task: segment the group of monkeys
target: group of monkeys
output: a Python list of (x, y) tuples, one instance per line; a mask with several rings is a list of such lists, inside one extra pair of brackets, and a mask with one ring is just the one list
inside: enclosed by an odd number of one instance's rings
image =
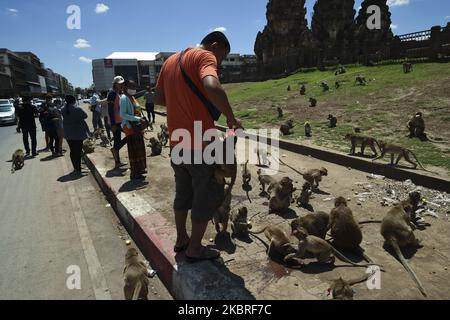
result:
[[(344, 197), (338, 197), (335, 201), (335, 205), (330, 214), (323, 212), (314, 212), (290, 222), (291, 234), (299, 241), (295, 246), (287, 234), (277, 226), (269, 225), (253, 232), (253, 226), (248, 217), (248, 210), (246, 206), (231, 210), (231, 183), (227, 190), (225, 204), (215, 212), (213, 220), (218, 233), (227, 232), (228, 223), (231, 224), (233, 238), (252, 236), (260, 240), (265, 244), (269, 258), (281, 263), (287, 267), (295, 269), (300, 269), (305, 266), (303, 259), (308, 258), (308, 254), (314, 256), (319, 263), (334, 265), (335, 256), (352, 266), (359, 267), (377, 266), (364, 252), (360, 245), (363, 238), (360, 225), (371, 223), (381, 223), (381, 233), (387, 244), (391, 246), (405, 268), (414, 280), (422, 294), (426, 296), (425, 290), (405, 259), (400, 249), (404, 247), (420, 247), (420, 242), (415, 236), (413, 232), (419, 225), (419, 220), (416, 216), (416, 211), (420, 208), (421, 196), (418, 192), (411, 193), (407, 199), (398, 203), (390, 209), (382, 221), (369, 221), (357, 222)], [(328, 175), (327, 168), (313, 169), (303, 172), (295, 169), (280, 160), (280, 162), (302, 175), (305, 181), (299, 196), (293, 196), (296, 191), (291, 178), (287, 177), (277, 180), (272, 176), (264, 174), (262, 170), (258, 169), (258, 180), (261, 186), (262, 194), (269, 196), (269, 214), (273, 213), (284, 214), (293, 203), (297, 203), (299, 207), (312, 208), (309, 204), (310, 196), (318, 189), (323, 177)], [(350, 294), (351, 290), (342, 288), (368, 279), (370, 274), (363, 279), (347, 282), (341, 279), (334, 282), (332, 288), (335, 299), (339, 298), (339, 292)], [(341, 249), (353, 252), (361, 256), (368, 263), (364, 264), (354, 263), (342, 253)], [(243, 187), (250, 184), (251, 175), (246, 162), (242, 169)], [(263, 233), (268, 240), (268, 245), (258, 235)], [(236, 171), (230, 170), (230, 176), (236, 175)], [(326, 240), (329, 231), (332, 240)], [(221, 180), (227, 175), (219, 174)], [(341, 299), (350, 298), (342, 295)], [(234, 176), (232, 185), (236, 180)]]
[(157, 156), (161, 155), (164, 146), (165, 147), (166, 147), (169, 141), (169, 131), (167, 125), (161, 123), (160, 127), (160, 131), (157, 135), (157, 138), (154, 137), (150, 138), (148, 146), (149, 147), (151, 148), (151, 156)]

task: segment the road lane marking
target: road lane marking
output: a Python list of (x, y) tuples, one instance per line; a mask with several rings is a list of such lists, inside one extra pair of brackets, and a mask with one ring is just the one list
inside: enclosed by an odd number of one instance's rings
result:
[[(90, 277), (96, 300), (112, 300), (110, 291), (107, 285), (106, 279), (89, 231), (80, 203), (79, 199), (76, 194), (74, 186), (69, 182), (67, 186), (73, 209), (73, 214), (77, 225), (80, 238)], [(61, 160), (64, 172), (69, 172), (68, 166), (64, 157), (62, 157)]]

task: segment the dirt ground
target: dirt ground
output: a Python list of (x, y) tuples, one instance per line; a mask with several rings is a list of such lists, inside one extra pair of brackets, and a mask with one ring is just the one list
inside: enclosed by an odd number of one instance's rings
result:
[[(260, 241), (254, 238), (232, 241), (229, 233), (217, 235), (214, 227), (211, 223), (204, 238), (205, 245), (212, 245), (221, 250), (224, 263), (227, 269), (245, 280), (245, 287), (258, 299), (276, 299), (287, 300), (310, 299), (326, 299), (330, 281), (341, 277), (348, 280), (361, 277), (367, 269), (351, 267), (337, 259), (335, 268), (316, 264), (313, 259), (307, 261), (309, 265), (299, 270), (291, 270), (269, 260), (265, 252), (266, 248)], [(342, 196), (349, 199), (349, 206), (357, 220), (381, 220), (389, 209), (391, 202), (418, 188), (414, 185), (372, 176), (368, 173), (354, 170), (281, 150), (280, 155), (282, 160), (300, 170), (325, 166), (330, 173), (320, 185), (321, 192), (315, 194), (311, 202), (314, 211), (331, 211), (335, 197)], [(430, 299), (450, 299), (450, 282), (448, 267), (450, 267), (450, 209), (448, 200), (450, 195), (423, 188), (419, 188), (429, 202), (423, 218), (430, 226), (423, 230), (415, 231), (416, 235), (423, 240), (424, 247), (415, 252), (405, 251), (405, 256), (421, 281)], [(397, 260), (383, 247), (384, 241), (379, 231), (380, 225), (370, 224), (363, 227), (363, 241), (361, 245), (375, 262), (381, 264), (386, 271), (381, 276), (381, 290), (369, 290), (365, 283), (354, 286), (356, 299), (364, 300), (371, 299), (407, 300), (423, 298), (413, 281)], [(169, 149), (165, 148), (161, 156), (148, 158), (149, 174), (146, 182), (141, 185), (129, 184), (129, 172), (112, 170), (106, 173), (110, 178), (118, 179), (123, 185), (121, 191), (139, 194), (167, 219), (169, 228), (174, 228), (172, 205), (174, 194), (174, 179), (169, 160)], [(310, 212), (305, 209), (291, 206), (292, 211), (284, 216), (268, 213), (268, 199), (260, 196), (260, 189), (257, 179), (257, 166), (250, 166), (252, 177), (251, 205), (242, 189), (241, 170), (237, 173), (239, 177), (233, 192), (232, 208), (236, 209), (244, 206), (248, 208), (251, 221), (255, 230), (267, 225), (278, 225), (288, 233), (290, 222), (297, 217), (304, 216)], [(276, 178), (287, 176), (293, 179), (298, 190), (304, 182), (301, 176), (285, 166), (281, 166)], [(95, 152), (104, 155), (102, 166), (112, 167), (112, 157), (108, 150), (98, 147)], [(357, 256), (346, 253), (354, 262), (362, 262)], [(126, 160), (126, 146), (122, 152), (122, 158)], [(165, 119), (158, 117), (158, 124)]]

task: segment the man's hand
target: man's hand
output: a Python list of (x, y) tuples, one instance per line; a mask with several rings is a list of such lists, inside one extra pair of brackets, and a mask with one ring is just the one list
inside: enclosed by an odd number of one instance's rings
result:
[(244, 129), (240, 120), (233, 117), (227, 119), (227, 125), (229, 129), (240, 129), (244, 130)]

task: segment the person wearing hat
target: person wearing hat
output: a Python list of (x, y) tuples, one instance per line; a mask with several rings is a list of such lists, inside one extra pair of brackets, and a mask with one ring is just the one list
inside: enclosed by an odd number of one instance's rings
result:
[(115, 162), (115, 168), (119, 167), (123, 165), (121, 162), (119, 153), (122, 148), (126, 145), (127, 141), (126, 137), (122, 139), (122, 126), (121, 128), (122, 119), (120, 115), (120, 97), (122, 93), (125, 82), (124, 78), (121, 76), (116, 76), (113, 81), (113, 89), (109, 92), (107, 97), (108, 105), (108, 110), (110, 122), (111, 129), (113, 133), (113, 148), (111, 149)]
[(85, 111), (76, 104), (76, 98), (71, 95), (67, 95), (65, 98), (66, 105), (60, 110), (63, 118), (64, 136), (69, 146), (71, 161), (74, 169), (73, 174), (80, 175), (82, 174), (81, 164), (83, 141), (89, 137), (89, 129), (85, 120), (88, 116)]
[(38, 113), (37, 108), (31, 104), (31, 97), (23, 97), (23, 102), (22, 106), (18, 109), (18, 113), (20, 121), (20, 126), (23, 136), (23, 141), (24, 147), (26, 151), (26, 155), (28, 156), (30, 155), (30, 151), (29, 138), (31, 141), (31, 148), (32, 156), (35, 157), (38, 155), (37, 151), (36, 130), (35, 115), (39, 114)]

